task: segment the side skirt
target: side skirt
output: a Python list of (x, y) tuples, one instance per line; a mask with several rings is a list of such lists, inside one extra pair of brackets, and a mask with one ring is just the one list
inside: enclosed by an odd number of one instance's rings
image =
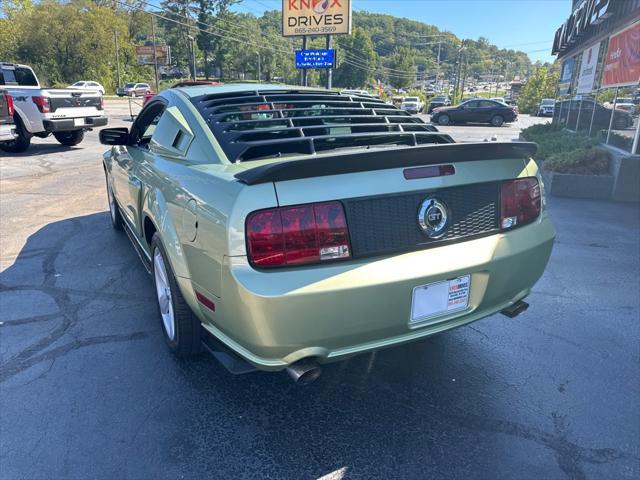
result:
[(135, 250), (145, 269), (150, 276), (151, 273), (151, 259), (146, 251), (142, 246), (138, 240), (136, 236), (130, 228), (126, 220), (123, 220), (124, 230), (132, 244)]

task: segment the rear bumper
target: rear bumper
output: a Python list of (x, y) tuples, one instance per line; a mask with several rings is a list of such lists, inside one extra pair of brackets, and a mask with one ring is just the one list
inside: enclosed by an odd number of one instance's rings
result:
[[(218, 299), (216, 314), (200, 308), (199, 315), (208, 330), (247, 361), (264, 370), (278, 370), (305, 357), (314, 357), (321, 363), (342, 359), (360, 353), (405, 343), (461, 326), (495, 313), (525, 297), (542, 274), (550, 256), (555, 234), (553, 226), (544, 213), (537, 222), (510, 232), (436, 248), (376, 259), (363, 260), (312, 267), (263, 272), (254, 270), (247, 262), (246, 257), (227, 257), (222, 273), (222, 297)], [(410, 326), (411, 298), (415, 286), (471, 274), (469, 305), (465, 310)]]
[(0, 142), (6, 141), (10, 141), (16, 138), (15, 124), (0, 124)]
[(83, 117), (84, 123), (83, 125), (75, 125), (75, 119), (71, 118), (69, 119), (65, 119), (43, 120), (43, 126), (46, 131), (51, 132), (67, 131), (98, 127), (107, 125), (108, 121), (107, 116), (102, 116), (98, 117)]

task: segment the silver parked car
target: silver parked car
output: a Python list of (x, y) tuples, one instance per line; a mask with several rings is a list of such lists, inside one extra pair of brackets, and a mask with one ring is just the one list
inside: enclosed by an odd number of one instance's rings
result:
[(131, 82), (126, 84), (122, 87), (118, 87), (116, 92), (118, 96), (132, 96), (130, 97), (142, 96), (151, 93), (151, 87), (146, 83), (139, 83)]

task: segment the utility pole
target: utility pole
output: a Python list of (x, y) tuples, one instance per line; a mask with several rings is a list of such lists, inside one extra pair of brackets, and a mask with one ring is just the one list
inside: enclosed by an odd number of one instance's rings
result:
[[(330, 90), (332, 89), (332, 77), (333, 69), (328, 67), (327, 72), (327, 89)], [(327, 35), (326, 38), (326, 49), (330, 51), (333, 47), (332, 35)], [(335, 61), (335, 54), (334, 56), (334, 63)]]
[(118, 34), (116, 29), (114, 29), (115, 52), (116, 56), (116, 62), (117, 80), (117, 84), (116, 88), (120, 87), (121, 83), (120, 67), (119, 60), (119, 55), (118, 38)]
[(261, 80), (261, 56), (259, 51), (256, 51), (257, 56), (258, 60), (257, 67), (257, 79), (259, 83)]
[(442, 42), (441, 38), (438, 42), (438, 49), (437, 60), (436, 75), (435, 88), (438, 89), (438, 85), (440, 70), (440, 64), (441, 48)]
[(458, 93), (458, 89), (460, 85), (460, 80), (462, 61), (462, 52), (464, 49), (464, 40), (462, 40), (461, 45), (458, 51), (458, 66), (456, 78), (456, 84), (454, 90), (454, 101), (456, 98)]
[(156, 93), (159, 93), (159, 82), (158, 67), (157, 52), (157, 48), (155, 30), (155, 24), (154, 17), (155, 16), (151, 15), (152, 38), (153, 42), (154, 54), (154, 63), (155, 83)]
[(192, 35), (188, 35), (189, 43), (190, 41), (191, 57), (192, 57), (190, 62), (192, 65), (192, 80), (196, 82), (196, 66), (195, 45), (195, 40), (193, 36)]

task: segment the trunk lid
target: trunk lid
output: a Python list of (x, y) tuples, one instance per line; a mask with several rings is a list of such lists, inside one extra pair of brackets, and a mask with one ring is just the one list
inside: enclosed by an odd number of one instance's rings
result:
[[(263, 178), (273, 180), (280, 207), (336, 200), (344, 205), (354, 258), (420, 249), (441, 244), (493, 234), (499, 232), (500, 198), (501, 181), (527, 176), (528, 157), (534, 149), (530, 144), (511, 144), (482, 143), (438, 145), (420, 148), (400, 149), (365, 153), (365, 159), (369, 166), (357, 164), (359, 159), (357, 154), (343, 155), (337, 166), (335, 158), (327, 157), (323, 167), (321, 159), (305, 160), (310, 165), (291, 165), (297, 162), (280, 162), (280, 171), (267, 178), (268, 165), (257, 168), (263, 170)], [(423, 202), (432, 196), (446, 205), (450, 222), (445, 234), (437, 238), (428, 238), (420, 228), (418, 216)], [(247, 179), (251, 169), (235, 176)], [(314, 166), (313, 160), (321, 160)]]

